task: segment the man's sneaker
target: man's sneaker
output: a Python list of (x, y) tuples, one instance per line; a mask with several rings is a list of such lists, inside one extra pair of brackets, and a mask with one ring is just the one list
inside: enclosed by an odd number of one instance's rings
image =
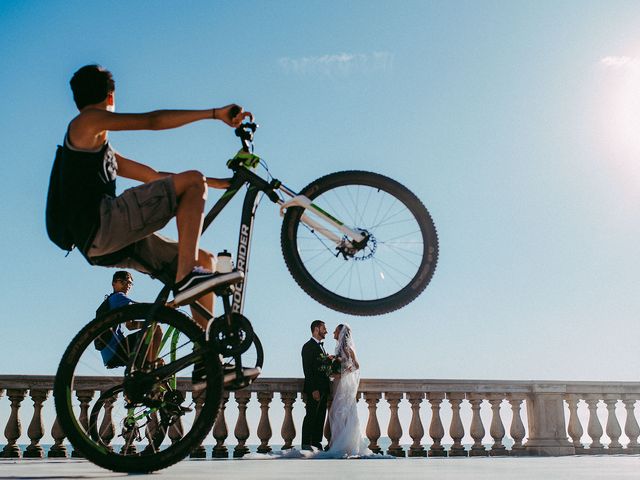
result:
[(194, 364), (194, 368), (192, 374), (192, 391), (197, 392), (202, 390), (206, 388), (206, 372), (204, 363), (201, 361)]
[(175, 285), (173, 290), (174, 296), (172, 304), (178, 306), (188, 304), (199, 297), (210, 292), (220, 286), (238, 283), (244, 278), (244, 274), (239, 271), (234, 271), (227, 273), (214, 273), (200, 268), (196, 268), (183, 279)]

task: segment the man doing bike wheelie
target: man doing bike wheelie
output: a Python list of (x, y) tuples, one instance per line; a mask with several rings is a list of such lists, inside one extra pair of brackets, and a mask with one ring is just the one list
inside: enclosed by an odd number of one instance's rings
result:
[[(193, 170), (175, 174), (157, 171), (146, 165), (127, 158), (112, 148), (108, 140), (108, 131), (173, 129), (200, 120), (220, 120), (233, 128), (252, 115), (235, 104), (203, 110), (161, 110), (132, 114), (115, 112), (115, 83), (110, 72), (98, 65), (88, 65), (79, 69), (73, 76), (70, 83), (76, 105), (80, 112), (69, 124), (63, 146), (59, 147), (50, 185), (47, 208), (47, 230), (56, 244), (55, 235), (63, 235), (69, 246), (75, 245), (91, 263), (138, 270), (147, 274), (162, 271), (174, 274), (174, 296), (180, 296), (183, 305), (211, 290), (209, 285), (221, 283), (220, 275), (214, 275), (215, 257), (199, 247), (204, 207), (208, 188), (228, 188), (228, 179), (207, 178), (200, 172)], [(178, 234), (178, 243), (155, 233), (176, 216)], [(144, 183), (116, 195), (116, 176), (137, 180)], [(214, 295), (210, 293), (198, 299), (204, 307), (213, 312)], [(197, 322), (205, 329), (206, 320), (194, 313)]]

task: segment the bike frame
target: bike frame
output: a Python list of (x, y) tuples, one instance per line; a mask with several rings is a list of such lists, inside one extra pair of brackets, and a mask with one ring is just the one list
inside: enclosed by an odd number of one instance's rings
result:
[[(243, 281), (235, 285), (231, 304), (227, 296), (223, 296), (222, 300), (227, 321), (231, 323), (231, 314), (242, 314), (244, 309), (246, 290), (248, 278), (251, 243), (255, 214), (260, 200), (257, 195), (262, 191), (273, 203), (280, 205), (281, 215), (288, 207), (301, 207), (323, 221), (331, 225), (344, 236), (339, 238), (334, 232), (323, 226), (305, 212), (301, 217), (301, 222), (305, 223), (311, 230), (322, 235), (339, 246), (353, 247), (353, 243), (362, 242), (365, 238), (361, 232), (353, 230), (312, 202), (305, 195), (300, 195), (274, 178), (270, 183), (250, 170), (259, 164), (260, 158), (241, 149), (227, 164), (234, 174), (227, 189), (206, 214), (201, 232), (203, 234), (244, 185), (248, 187), (244, 200), (241, 215), (236, 256), (236, 269), (242, 272), (244, 276)], [(169, 285), (164, 285), (148, 315), (147, 324), (159, 306), (166, 304), (172, 306), (167, 300), (171, 289)], [(190, 306), (211, 323), (214, 314), (196, 300)], [(136, 353), (135, 357), (141, 365), (140, 352), (143, 335), (135, 348)], [(198, 355), (194, 353), (184, 356), (180, 363), (187, 363)], [(285, 202), (276, 192), (277, 190), (291, 199)], [(171, 364), (157, 370), (157, 375), (168, 369)]]
[[(257, 165), (259, 157), (241, 150), (229, 163), (230, 168), (234, 171), (229, 187), (218, 201), (214, 204), (205, 217), (202, 229), (202, 234), (245, 184), (249, 186), (243, 203), (238, 239), (238, 245), (236, 255), (236, 268), (244, 274), (243, 282), (236, 285), (231, 306), (232, 312), (242, 314), (248, 278), (251, 240), (255, 215), (260, 200), (257, 195), (263, 191), (272, 201), (280, 206), (281, 212), (291, 206), (303, 207), (339, 230), (346, 237), (340, 238), (331, 231), (314, 220), (308, 214), (303, 214), (301, 221), (336, 244), (339, 244), (349, 238), (359, 243), (364, 237), (360, 232), (352, 230), (339, 220), (335, 218), (314, 204), (305, 196), (299, 195), (275, 179), (269, 182), (251, 171), (248, 167)], [(292, 200), (284, 202), (276, 193), (277, 189)]]

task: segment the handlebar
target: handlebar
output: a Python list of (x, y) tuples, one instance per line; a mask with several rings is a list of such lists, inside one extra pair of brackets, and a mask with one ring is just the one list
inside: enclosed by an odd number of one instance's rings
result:
[(242, 145), (242, 150), (250, 154), (252, 147), (253, 137), (256, 130), (259, 126), (258, 124), (251, 122), (246, 123), (242, 124), (237, 128), (235, 130), (235, 135), (240, 138)]

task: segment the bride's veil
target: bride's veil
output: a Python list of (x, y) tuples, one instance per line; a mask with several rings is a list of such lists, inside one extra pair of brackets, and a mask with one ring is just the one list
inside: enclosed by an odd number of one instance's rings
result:
[(343, 362), (347, 361), (347, 362), (352, 364), (353, 360), (348, 353), (350, 349), (355, 355), (356, 349), (351, 327), (347, 324), (342, 324), (338, 337), (335, 353), (336, 357), (340, 357)]

